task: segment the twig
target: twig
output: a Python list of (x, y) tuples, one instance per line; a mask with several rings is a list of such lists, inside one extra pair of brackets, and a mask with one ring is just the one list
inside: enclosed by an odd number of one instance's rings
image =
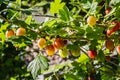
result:
[(36, 14), (32, 16), (36, 16), (45, 17), (55, 18), (59, 18), (56, 16), (46, 15)]

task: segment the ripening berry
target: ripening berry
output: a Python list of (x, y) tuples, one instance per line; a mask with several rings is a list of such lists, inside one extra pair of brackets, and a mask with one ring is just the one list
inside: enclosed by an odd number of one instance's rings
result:
[(38, 41), (38, 43), (37, 43), (39, 48), (41, 49), (45, 47), (46, 45), (46, 40), (44, 38), (40, 38)]
[(8, 38), (12, 36), (15, 36), (15, 34), (13, 30), (11, 29), (7, 31), (6, 34), (6, 38)]
[(55, 49), (53, 45), (50, 45), (46, 46), (46, 53), (50, 56), (54, 55), (55, 53)]
[(87, 22), (89, 26), (94, 26), (96, 23), (96, 19), (97, 21), (96, 17), (92, 16), (90, 16), (87, 18)]
[(88, 52), (88, 56), (93, 59), (97, 56), (97, 51), (95, 50), (89, 50)]
[(24, 36), (26, 33), (26, 29), (24, 28), (18, 28), (16, 32), (16, 35), (19, 36)]

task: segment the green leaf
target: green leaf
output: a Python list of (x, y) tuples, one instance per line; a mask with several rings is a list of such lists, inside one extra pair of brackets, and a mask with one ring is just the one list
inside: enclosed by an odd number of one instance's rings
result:
[(102, 35), (104, 28), (100, 27), (97, 26), (92, 29), (92, 28), (88, 26), (86, 29), (86, 34), (87, 38), (92, 40), (97, 39)]
[(64, 9), (62, 8), (66, 5), (65, 4), (63, 1), (61, 4), (61, 0), (55, 0), (55, 2), (51, 2), (50, 7), (50, 11), (52, 14), (59, 13), (59, 10), (62, 9)]
[(21, 6), (21, 0), (16, 0), (17, 6), (19, 9)]
[(80, 36), (80, 37), (84, 35), (85, 34), (85, 30), (79, 28), (75, 28), (78, 30), (78, 34), (77, 32), (76, 36)]
[(81, 4), (83, 7), (83, 8), (87, 9), (91, 7), (92, 1), (93, 0), (81, 0)]
[(28, 16), (25, 22), (26, 22), (26, 24), (30, 25), (32, 18), (31, 14), (30, 16)]
[(112, 78), (115, 73), (111, 70), (106, 68), (104, 68), (104, 72), (101, 77), (103, 80), (114, 80)]
[(56, 5), (57, 4), (61, 3), (61, 0), (55, 0)]
[(65, 80), (79, 80), (78, 76), (75, 75), (70, 73), (68, 73), (64, 74), (64, 76)]
[(75, 44), (68, 44), (67, 47), (67, 49), (72, 50), (78, 50), (79, 46)]
[(0, 27), (0, 32), (7, 29), (7, 28), (10, 24), (6, 22), (7, 23), (2, 24)]
[(65, 5), (64, 8), (59, 10), (59, 14), (61, 19), (65, 21), (69, 21), (70, 19), (70, 14), (68, 9)]
[(5, 0), (0, 0), (0, 5), (3, 1)]
[(82, 41), (78, 40), (77, 40), (73, 43), (75, 44), (79, 44), (80, 46), (84, 46), (89, 42), (85, 41), (80, 40)]
[(99, 52), (97, 56), (97, 60), (101, 61), (102, 62), (106, 61), (105, 60), (105, 56), (102, 50), (99, 50)]
[(111, 0), (110, 3), (111, 4), (115, 4), (113, 5), (120, 4), (120, 0)]
[(114, 13), (114, 16), (119, 19), (120, 17), (119, 12), (120, 14), (120, 7), (116, 7), (115, 9), (116, 9)]
[(48, 3), (45, 1), (40, 1), (42, 2), (38, 3), (31, 7), (31, 8), (40, 7), (46, 5)]
[(96, 9), (98, 6), (98, 2), (94, 2), (91, 6), (90, 10), (90, 14), (95, 14), (96, 10)]
[(2, 43), (4, 43), (5, 39), (5, 35), (2, 31), (2, 33), (0, 33), (0, 39), (2, 39)]
[(42, 70), (44, 70), (48, 69), (48, 62), (47, 58), (41, 55), (38, 55), (34, 60), (30, 62), (27, 68), (28, 71), (31, 71), (31, 73), (34, 79), (36, 79), (36, 77), (40, 74)]
[(50, 20), (44, 23), (43, 26), (45, 26), (52, 27), (56, 22), (56, 20), (54, 19), (52, 20)]
[(0, 27), (0, 39), (2, 39), (2, 44), (4, 42), (6, 38), (4, 33), (4, 29), (5, 31), (10, 24), (6, 22), (7, 23), (2, 24)]
[(89, 59), (87, 55), (83, 53), (81, 55), (77, 60), (77, 62), (81, 63), (85, 63), (89, 61)]
[(13, 19), (13, 23), (19, 26), (23, 27), (27, 27), (29, 25), (25, 23), (25, 21), (15, 19), (14, 21)]
[(110, 13), (105, 16), (105, 19), (107, 19), (111, 16), (112, 16), (115, 11), (116, 11), (116, 7), (114, 8), (110, 11)]

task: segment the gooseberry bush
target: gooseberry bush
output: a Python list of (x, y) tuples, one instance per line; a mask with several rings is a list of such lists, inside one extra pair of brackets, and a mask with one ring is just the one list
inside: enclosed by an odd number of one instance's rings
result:
[[(0, 80), (19, 80), (26, 79), (24, 80), (37, 79), (38, 75), (43, 75), (45, 80), (119, 80), (120, 78), (120, 39), (120, 13), (119, 15), (120, 9), (120, 0), (0, 0), (0, 72)], [(33, 47), (35, 40), (39, 50), (36, 50), (37, 54), (32, 61), (28, 61), (24, 58), (26, 54), (31, 54), (25, 49), (28, 47)], [(49, 64), (48, 57), (44, 56), (43, 53), (51, 57), (57, 55), (66, 61), (58, 64), (52, 65)], [(46, 19), (41, 22), (36, 20), (37, 17), (43, 17)]]

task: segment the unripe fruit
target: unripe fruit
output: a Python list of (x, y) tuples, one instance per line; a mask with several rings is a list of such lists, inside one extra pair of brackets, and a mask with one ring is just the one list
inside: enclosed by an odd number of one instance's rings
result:
[(87, 22), (89, 26), (94, 26), (96, 23), (96, 19), (97, 21), (96, 17), (92, 16), (90, 16), (87, 18)]
[(46, 40), (44, 38), (40, 38), (38, 41), (38, 43), (37, 43), (39, 48), (41, 48), (39, 49), (45, 48), (46, 44)]
[(105, 45), (105, 47), (111, 51), (113, 51), (114, 47), (114, 43), (111, 39), (107, 39), (109, 40), (106, 40)]
[(56, 49), (62, 49), (65, 45), (65, 41), (61, 38), (56, 38), (53, 44)]
[(116, 51), (117, 51), (119, 55), (120, 53), (120, 45), (116, 47)]
[(71, 50), (71, 54), (75, 57), (78, 57), (80, 54), (80, 49), (76, 49), (78, 50)]
[(89, 50), (88, 52), (88, 56), (93, 59), (97, 56), (97, 51), (95, 50)]
[(11, 36), (15, 36), (15, 34), (13, 30), (11, 29), (7, 31), (6, 34), (6, 38), (10, 38)]
[(26, 33), (26, 29), (24, 28), (18, 28), (16, 32), (16, 35), (19, 36), (24, 36)]
[(67, 57), (68, 53), (68, 52), (67, 48), (64, 48), (59, 50), (59, 55), (63, 58)]
[(105, 11), (106, 14), (109, 14), (112, 8), (110, 7), (108, 7)]
[(53, 45), (50, 45), (46, 46), (46, 53), (50, 56), (54, 55), (55, 53), (55, 49)]

